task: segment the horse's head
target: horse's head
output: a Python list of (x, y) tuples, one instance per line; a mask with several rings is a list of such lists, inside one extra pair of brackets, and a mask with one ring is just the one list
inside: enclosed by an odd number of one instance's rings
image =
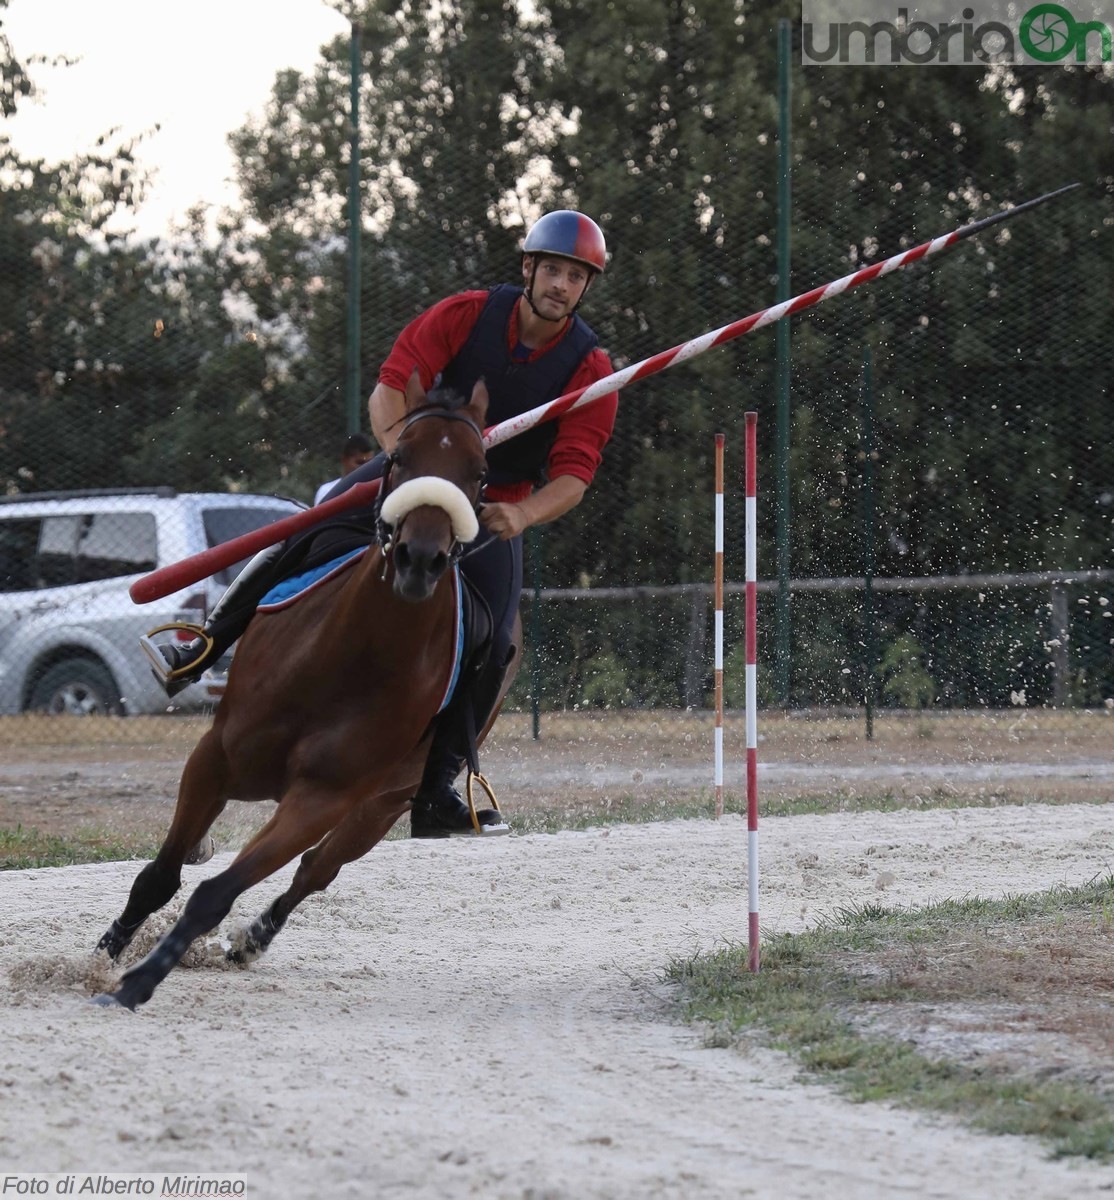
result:
[(424, 394), (415, 374), (407, 388), (407, 412), (384, 479), (380, 510), (381, 540), (394, 565), (394, 592), (401, 598), (417, 602), (428, 598), (452, 561), (480, 530), (476, 513), (486, 469), (482, 430), (489, 397), (482, 381), (477, 383), (467, 404), (457, 393), (444, 389)]

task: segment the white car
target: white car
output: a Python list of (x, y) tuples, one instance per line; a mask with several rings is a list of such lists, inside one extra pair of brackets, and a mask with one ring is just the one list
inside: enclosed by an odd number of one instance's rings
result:
[(129, 596), (130, 585), (140, 576), (302, 510), (304, 506), (291, 500), (261, 495), (177, 492), (168, 488), (60, 492), (0, 497), (0, 714), (24, 712), (142, 714), (210, 705), (221, 690), (219, 681), (207, 676), (168, 701), (139, 645), (139, 636), (150, 628), (180, 620), (200, 624), (245, 562), (144, 606), (136, 605)]

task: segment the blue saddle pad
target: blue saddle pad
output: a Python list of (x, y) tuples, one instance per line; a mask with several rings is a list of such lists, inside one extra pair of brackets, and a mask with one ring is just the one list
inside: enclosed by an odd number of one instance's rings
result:
[[(274, 612), (290, 607), (314, 589), (353, 565), (369, 549), (364, 545), (318, 566), (285, 579), (265, 594), (257, 607), (258, 612)], [(465, 645), (464, 611), (461, 576), (458, 567), (454, 565), (452, 573), (455, 620), (455, 632), (452, 665), (445, 691), (437, 711), (442, 712), (450, 701), (460, 678)]]
[(366, 552), (368, 546), (359, 547), (315, 567), (286, 578), (270, 589), (263, 597), (257, 607), (259, 611), (274, 611), (291, 605), (308, 593), (311, 589), (332, 578), (355, 563)]

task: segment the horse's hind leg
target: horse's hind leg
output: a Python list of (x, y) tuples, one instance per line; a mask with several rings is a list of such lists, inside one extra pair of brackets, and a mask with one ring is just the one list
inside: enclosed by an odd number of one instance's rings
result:
[(351, 803), (344, 797), (330, 798), (315, 790), (284, 797), (276, 813), (262, 830), (247, 844), (230, 867), (198, 885), (177, 921), (145, 959), (125, 973), (116, 992), (94, 998), (101, 1005), (116, 1003), (132, 1010), (149, 999), (158, 985), (180, 960), (194, 939), (214, 929), (226, 917), (237, 897), (287, 863), (319, 840), (340, 820)]
[(185, 861), (205, 861), (194, 852), (226, 804), (224, 755), (211, 730), (198, 743), (184, 768), (176, 807), (169, 831), (156, 857), (141, 870), (133, 883), (125, 909), (101, 938), (97, 946), (115, 960), (131, 941), (145, 920), (169, 901), (181, 887), (181, 867)]
[(409, 786), (403, 790), (363, 801), (320, 842), (303, 856), (290, 887), (283, 893), (250, 925), (241, 930), (235, 938), (227, 956), (230, 961), (246, 965), (264, 953), (295, 907), (312, 893), (326, 890), (343, 866), (362, 857), (382, 839), (405, 810), (413, 788)]

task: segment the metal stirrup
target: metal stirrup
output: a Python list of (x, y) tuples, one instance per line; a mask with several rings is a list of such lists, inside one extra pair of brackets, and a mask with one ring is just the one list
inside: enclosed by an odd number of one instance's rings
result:
[(473, 795), (473, 781), (477, 781), (487, 794), (493, 808), (502, 816), (500, 807), (493, 789), (489, 782), (484, 775), (469, 768), (467, 773), (465, 790), (470, 816), (475, 832), (482, 835), (485, 829), (479, 821)]
[[(140, 637), (140, 643), (160, 678), (169, 682), (174, 682), (195, 673), (200, 665), (211, 655), (214, 647), (214, 638), (200, 626), (188, 623), (176, 622), (157, 627)], [(194, 639), (201, 639), (204, 643), (203, 651), (188, 664), (168, 670), (169, 665), (152, 639), (160, 633), (171, 632), (187, 632), (193, 635)]]

